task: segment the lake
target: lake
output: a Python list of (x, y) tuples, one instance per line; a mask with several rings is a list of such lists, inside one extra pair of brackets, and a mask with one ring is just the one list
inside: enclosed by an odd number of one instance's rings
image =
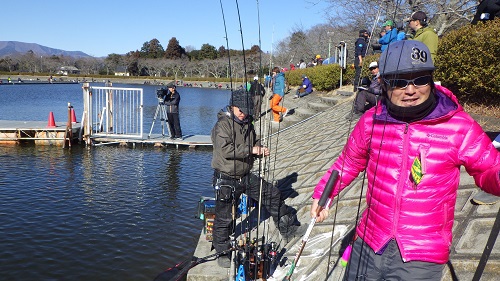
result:
[[(203, 225), (202, 221), (194, 217), (200, 196), (213, 196), (211, 182), (212, 170), (210, 166), (212, 151), (193, 151), (154, 147), (132, 148), (113, 146), (87, 147), (75, 144), (70, 150), (57, 147), (24, 144), (15, 146), (0, 144), (0, 264), (1, 280), (152, 280), (163, 271), (193, 254)], [(81, 84), (58, 85), (0, 85), (0, 120), (25, 120), (46, 121), (50, 111), (54, 112), (56, 121), (65, 123), (68, 101), (74, 106), (78, 122), (83, 109)], [(178, 87), (181, 97), (180, 116), (183, 133), (208, 135), (216, 119), (217, 112), (227, 104), (231, 92), (223, 90)], [(157, 103), (156, 90), (160, 86), (142, 85), (123, 85), (115, 84), (114, 87), (144, 88), (144, 131), (149, 131)], [(98, 83), (90, 85), (104, 86)]]

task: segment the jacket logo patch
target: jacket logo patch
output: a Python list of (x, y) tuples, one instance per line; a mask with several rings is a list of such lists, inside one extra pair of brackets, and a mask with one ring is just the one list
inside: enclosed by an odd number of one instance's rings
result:
[(429, 138), (436, 138), (446, 140), (448, 139), (448, 137), (444, 135), (440, 135), (431, 133), (428, 133), (427, 136)]
[(411, 173), (412, 179), (416, 187), (421, 181), (423, 176), (422, 171), (422, 166), (419, 157), (416, 157), (413, 162), (412, 166), (411, 167)]

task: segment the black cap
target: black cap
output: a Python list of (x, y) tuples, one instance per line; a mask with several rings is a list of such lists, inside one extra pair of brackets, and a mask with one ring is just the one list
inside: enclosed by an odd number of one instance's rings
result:
[(174, 82), (171, 82), (167, 84), (166, 87), (169, 88), (175, 88), (176, 86)]
[(254, 107), (252, 98), (249, 94), (248, 95), (244, 89), (240, 89), (232, 92), (230, 103), (231, 106), (235, 106), (239, 108), (240, 110), (241, 111), (247, 115), (253, 115), (253, 107)]
[(426, 14), (422, 11), (417, 11), (413, 13), (412, 13), (410, 17), (406, 19), (407, 22), (413, 20), (419, 20), (422, 25), (428, 24), (427, 23), (427, 18)]

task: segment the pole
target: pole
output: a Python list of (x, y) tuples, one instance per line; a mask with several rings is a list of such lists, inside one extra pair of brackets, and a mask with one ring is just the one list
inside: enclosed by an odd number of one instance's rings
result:
[(331, 52), (331, 36), (333, 36), (334, 32), (332, 31), (328, 31), (327, 34), (329, 36), (328, 51), (329, 64), (331, 64), (330, 60)]
[[(317, 215), (326, 207), (330, 205), (331, 200), (329, 197), (333, 189), (333, 187), (336, 182), (339, 172), (335, 170), (333, 170), (320, 198), (317, 209)], [(302, 253), (308, 240), (313, 227), (317, 219), (317, 216), (311, 219), (309, 226), (304, 235), (301, 244), (287, 275), (281, 281), (290, 281), (295, 268)]]

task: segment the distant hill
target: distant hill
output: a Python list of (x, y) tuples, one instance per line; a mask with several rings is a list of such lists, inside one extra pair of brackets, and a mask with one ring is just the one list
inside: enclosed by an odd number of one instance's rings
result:
[(33, 43), (27, 43), (15, 41), (0, 41), (0, 57), (9, 56), (21, 55), (26, 53), (31, 50), (37, 55), (44, 56), (50, 56), (54, 55), (57, 56), (61, 55), (77, 58), (93, 57), (89, 55), (80, 51), (67, 51), (48, 47)]

